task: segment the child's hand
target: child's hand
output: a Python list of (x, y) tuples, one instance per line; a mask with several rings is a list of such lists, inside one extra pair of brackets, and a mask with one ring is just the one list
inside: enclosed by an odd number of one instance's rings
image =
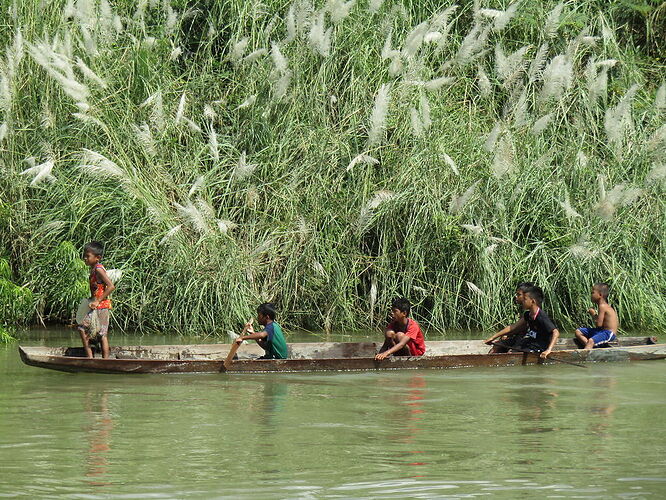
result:
[(90, 310), (91, 309), (97, 309), (98, 305), (99, 307), (99, 302), (98, 300), (94, 300), (89, 303)]
[(595, 309), (593, 308), (589, 308), (588, 311), (589, 314), (593, 316), (597, 316), (595, 315), (597, 314)]
[(243, 339), (242, 336), (237, 337), (234, 341), (235, 343), (239, 345), (243, 343)]
[(389, 354), (386, 352), (381, 352), (383, 353), (379, 353), (375, 356), (375, 360), (381, 361), (382, 360), (386, 358)]
[(540, 358), (543, 359), (547, 359), (548, 356), (551, 352), (552, 351), (548, 349), (540, 353)]
[(493, 338), (495, 337), (491, 337), (485, 340), (484, 339), (484, 343), (488, 345), (492, 345), (495, 339)]
[(254, 333), (253, 324), (253, 318), (250, 318), (246, 324), (245, 325), (245, 330), (250, 333)]

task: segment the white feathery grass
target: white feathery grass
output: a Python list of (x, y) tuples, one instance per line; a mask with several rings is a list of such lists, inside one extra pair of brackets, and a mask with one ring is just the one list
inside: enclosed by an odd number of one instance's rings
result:
[(581, 259), (588, 259), (593, 258), (597, 256), (599, 252), (591, 247), (591, 245), (587, 237), (580, 237), (577, 242), (568, 247), (567, 252), (573, 257)]
[(484, 229), (481, 225), (466, 224), (462, 224), (461, 227), (468, 231), (471, 234), (477, 236), (483, 233)]
[(459, 171), (456, 164), (452, 158), (445, 152), (444, 151), (440, 151), (440, 153), (445, 162), (447, 163), (455, 175), (459, 175)]
[(9, 112), (12, 107), (13, 95), (10, 76), (1, 70), (0, 71), (0, 106), (4, 111)]
[(173, 203), (183, 220), (190, 224), (196, 231), (203, 235), (210, 232), (210, 227), (208, 221), (208, 215), (201, 212), (199, 208), (189, 201), (184, 206), (176, 202)]
[(54, 165), (54, 160), (50, 159), (45, 162), (41, 164), (31, 167), (21, 172), (20, 175), (30, 175), (34, 176), (31, 182), (30, 181), (30, 186), (34, 186), (38, 184), (43, 181), (48, 182), (54, 182), (56, 179), (54, 175), (52, 175), (52, 170), (55, 164)]
[(110, 280), (115, 284), (119, 282), (122, 278), (123, 274), (123, 270), (119, 269), (109, 269), (108, 271), (107, 269), (107, 274)]
[(599, 176), (600, 190), (600, 198), (595, 208), (598, 216), (606, 220), (611, 220), (613, 217), (617, 208), (629, 205), (635, 202), (643, 193), (642, 189), (638, 188), (627, 187), (623, 182), (615, 186), (610, 192), (606, 193), (603, 183), (603, 177)]
[(560, 3), (554, 8), (550, 11), (547, 17), (543, 31), (545, 38), (555, 38), (560, 24), (560, 18), (564, 7), (564, 3)]
[(77, 167), (94, 174), (98, 174), (103, 176), (117, 179), (123, 182), (127, 182), (129, 179), (125, 171), (112, 161), (100, 153), (84, 148), (82, 148), (81, 164)]
[(542, 117), (537, 120), (534, 124), (531, 130), (532, 135), (540, 135), (548, 126), (552, 120), (553, 116), (553, 113), (548, 113)]
[(666, 151), (666, 123), (657, 129), (649, 138), (646, 143), (646, 148), (648, 152), (655, 156), (662, 156)]
[(318, 53), (324, 57), (329, 56), (330, 52), (332, 31), (332, 27), (326, 29), (325, 24), (325, 13), (322, 9), (314, 18), (308, 36), (309, 43)]
[(419, 99), (419, 111), (420, 117), (424, 127), (426, 130), (430, 128), (432, 124), (431, 115), (431, 111), (430, 104), (426, 96), (422, 94)]
[(273, 86), (273, 90), (272, 94), (274, 99), (281, 100), (286, 94), (291, 81), (291, 71), (286, 71), (280, 76)]
[(203, 108), (203, 115), (205, 119), (210, 120), (214, 120), (217, 118), (217, 114), (213, 107), (209, 104), (205, 104)]
[(232, 173), (232, 179), (237, 182), (238, 182), (251, 176), (256, 168), (258, 164), (252, 164), (247, 162), (247, 156), (246, 151), (243, 151), (240, 156), (238, 161)]
[(620, 100), (616, 106), (608, 108), (605, 113), (604, 122), (604, 128), (609, 141), (612, 144), (618, 149), (621, 147), (625, 131), (632, 127), (631, 108), (631, 103), (639, 87), (639, 84), (634, 84), (625, 94)]
[(290, 6), (284, 19), (285, 25), (287, 32), (287, 37), (283, 41), (284, 45), (285, 44), (289, 43), (296, 39), (297, 35), (298, 35), (295, 17), (295, 8), (294, 4), (290, 5)]
[(188, 127), (191, 130), (196, 133), (202, 133), (202, 130), (200, 126), (195, 122), (189, 118), (187, 117), (183, 117), (182, 120)]
[(282, 53), (278, 44), (274, 42), (271, 45), (271, 56), (273, 60), (275, 66), (278, 71), (282, 73), (286, 73), (289, 69), (288, 65), (288, 61)]
[(548, 63), (543, 73), (543, 85), (540, 98), (546, 100), (552, 98), (559, 99), (563, 92), (571, 87), (573, 79), (573, 66), (568, 56), (564, 55), (557, 55)]
[(422, 22), (412, 29), (406, 38), (401, 52), (404, 57), (409, 58), (415, 57), (419, 50), (423, 42), (423, 40), (428, 30), (428, 22)]
[(89, 68), (81, 58), (77, 57), (76, 62), (77, 65), (81, 71), (84, 77), (94, 82), (102, 88), (104, 89), (108, 88), (106, 82), (101, 78), (93, 71)]
[(477, 286), (473, 283), (469, 281), (465, 281), (466, 284), (469, 289), (474, 293), (480, 296), (484, 296), (486, 295), (484, 291), (483, 291)]
[(586, 168), (588, 164), (588, 158), (586, 154), (582, 151), (578, 151), (577, 155), (576, 156), (576, 163), (579, 168)]
[(424, 132), (425, 128), (418, 111), (414, 108), (410, 108), (410, 114), (412, 129), (413, 134), (418, 137), (422, 136)]
[(504, 83), (505, 88), (509, 88), (514, 81), (518, 78), (524, 67), (524, 58), (531, 46), (524, 46), (514, 52), (508, 56), (505, 55), (500, 44), (498, 43), (495, 49), (495, 65), (496, 71), (499, 77)]
[(367, 227), (373, 215), (375, 209), (376, 209), (382, 204), (390, 200), (395, 197), (395, 193), (385, 190), (381, 190), (374, 193), (372, 198), (365, 203), (360, 212), (357, 225), (360, 232), (363, 233)]
[(40, 124), (42, 128), (46, 130), (54, 127), (55, 123), (55, 117), (51, 111), (46, 100), (42, 101), (42, 110), (40, 118)]
[(480, 64), (477, 69), (477, 79), (481, 96), (485, 98), (491, 95), (492, 91), (492, 85), (486, 73)]
[(242, 109), (247, 108), (251, 106), (256, 102), (257, 96), (256, 94), (253, 94), (243, 101), (237, 108), (238, 109)]
[(528, 108), (528, 89), (524, 88), (519, 97), (517, 101), (513, 107), (513, 121), (515, 126), (518, 127), (526, 126), (530, 121), (529, 117)]
[(520, 4), (520, 0), (511, 4), (498, 16), (494, 18), (494, 23), (493, 27), (494, 31), (500, 31), (504, 29), (515, 15), (517, 11)]
[(568, 219), (581, 218), (581, 216), (571, 205), (568, 191), (565, 191), (565, 195), (564, 200), (558, 202), (563, 209), (565, 214)]
[(458, 8), (458, 5), (455, 4), (438, 13), (434, 15), (430, 24), (430, 29), (434, 31), (440, 32), (443, 36), (447, 35), (450, 28), (449, 22), (450, 18), (455, 12)]
[(132, 129), (134, 133), (135, 137), (137, 141), (151, 157), (157, 155), (157, 150), (155, 142), (152, 133), (148, 124), (144, 123), (139, 126), (132, 123)]
[(346, 2), (343, 0), (328, 0), (327, 5), (327, 10), (329, 11), (331, 20), (334, 24), (338, 24), (344, 19), (349, 16), (351, 10), (355, 4), (357, 0), (351, 0)]
[(94, 116), (84, 112), (79, 112), (75, 113), (72, 113), (72, 116), (84, 123), (89, 124), (95, 125), (105, 130), (108, 130), (108, 128), (105, 123), (104, 123), (98, 118)]
[(375, 13), (379, 11), (382, 5), (384, 0), (369, 0), (368, 7), (371, 12)]
[(655, 95), (655, 107), (658, 112), (666, 110), (666, 83), (662, 83), (658, 89)]
[(186, 94), (184, 91), (179, 101), (175, 117), (175, 123), (177, 124), (183, 121), (184, 114), (186, 103)]
[(455, 77), (448, 77), (444, 76), (427, 81), (423, 83), (423, 87), (430, 91), (435, 91), (440, 90), (443, 86), (447, 86), (452, 85), (455, 81)]
[(249, 37), (244, 37), (239, 40), (233, 44), (231, 52), (230, 57), (233, 62), (238, 62), (242, 59), (245, 54), (245, 52), (249, 43)]
[(0, 126), (0, 142), (4, 142), (4, 141), (8, 134), (9, 130), (7, 123), (8, 122), (3, 122)]
[(205, 185), (205, 178), (202, 174), (196, 178), (189, 191), (188, 192), (188, 198), (190, 198), (196, 193), (202, 190)]
[(242, 59), (243, 64), (244, 63), (251, 63), (268, 54), (268, 50), (264, 48), (260, 48), (252, 52)]
[(437, 42), (442, 39), (443, 34), (437, 31), (428, 31), (423, 38), (423, 43), (426, 44), (430, 44), (436, 42)]
[(543, 77), (543, 71), (545, 66), (549, 48), (549, 44), (546, 42), (541, 45), (538, 50), (534, 58), (530, 64), (528, 71), (528, 78), (530, 83), (536, 82)]
[(490, 27), (484, 27), (480, 24), (476, 23), (464, 38), (456, 54), (455, 58), (458, 63), (463, 66), (472, 62), (473, 62), (485, 47), (490, 31)]
[(460, 213), (465, 206), (469, 203), (473, 196), (481, 180), (478, 180), (471, 185), (460, 195), (453, 195), (450, 201), (449, 206), (449, 213), (454, 214)]
[[(618, 61), (611, 59), (598, 62), (590, 62), (588, 71), (586, 70), (588, 82), (589, 100), (592, 105), (600, 98), (605, 98), (607, 93), (608, 77), (608, 70), (614, 66)], [(601, 70), (597, 74), (597, 68), (601, 66)]]
[(165, 23), (166, 33), (170, 35), (174, 33), (176, 29), (178, 22), (179, 22), (178, 15), (173, 9), (169, 1), (165, 2), (166, 19)]
[(376, 165), (380, 163), (377, 159), (373, 157), (363, 153), (361, 153), (352, 159), (346, 169), (347, 172), (351, 171), (357, 164), (361, 164)]
[(371, 117), (371, 126), (369, 134), (369, 144), (372, 145), (376, 144), (382, 140), (386, 122), (386, 118), (390, 102), (390, 96), (391, 84), (389, 83), (381, 86), (376, 97)]
[(484, 149), (489, 152), (494, 152), (496, 144), (502, 130), (502, 125), (498, 122), (494, 126), (493, 128), (486, 137), (484, 141)]
[(382, 48), (381, 55), (382, 60), (391, 59), (401, 54), (399, 50), (392, 49), (392, 31), (388, 31), (384, 44)]
[(492, 173), (495, 178), (499, 179), (511, 173), (513, 169), (513, 163), (514, 155), (513, 144), (511, 135), (507, 132), (499, 138), (496, 148), (491, 169)]
[(171, 50), (169, 57), (169, 60), (174, 61), (178, 59), (182, 54), (183, 51), (181, 47), (177, 46)]
[(216, 222), (217, 226), (221, 233), (226, 235), (227, 234), (237, 226), (236, 224), (231, 221), (224, 219), (217, 219)]
[(645, 183), (648, 185), (654, 183), (663, 183), (666, 179), (666, 163), (657, 164), (655, 163), (645, 179)]
[(219, 160), (219, 147), (218, 143), (217, 134), (213, 126), (211, 124), (209, 132), (209, 139), (208, 144), (211, 155), (213, 161), (217, 163)]

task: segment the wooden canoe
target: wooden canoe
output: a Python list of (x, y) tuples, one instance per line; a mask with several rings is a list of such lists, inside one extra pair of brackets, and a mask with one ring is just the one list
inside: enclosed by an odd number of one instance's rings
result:
[[(19, 346), (21, 358), (28, 365), (70, 372), (123, 373), (178, 373), (352, 371), (398, 369), (416, 369), (527, 365), (540, 363), (538, 355), (518, 353), (488, 354), (489, 347), (480, 340), (428, 341), (426, 355), (419, 357), (390, 357), (382, 361), (375, 361), (374, 356), (381, 344), (374, 342), (353, 342), (293, 343), (289, 345), (289, 359), (279, 360), (263, 360), (257, 359), (264, 351), (254, 343), (241, 346), (238, 353), (239, 358), (226, 369), (224, 363), (230, 348), (229, 344), (132, 346), (115, 346), (111, 348), (110, 358), (84, 358), (83, 347), (39, 347)], [(588, 351), (576, 349), (571, 339), (561, 339), (551, 356), (566, 361), (577, 362), (626, 361), (662, 359), (666, 358), (666, 344), (656, 344), (653, 337), (623, 337), (618, 346)]]

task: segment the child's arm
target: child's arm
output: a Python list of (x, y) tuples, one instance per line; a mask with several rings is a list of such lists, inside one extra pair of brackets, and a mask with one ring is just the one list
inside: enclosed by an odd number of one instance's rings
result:
[(504, 328), (499, 332), (484, 341), (487, 344), (492, 344), (494, 340), (508, 334), (514, 333), (523, 329), (526, 324), (524, 318), (521, 318), (515, 323)]
[(265, 339), (268, 337), (268, 333), (265, 331), (259, 331), (261, 332), (257, 332), (251, 333), (247, 335), (242, 335), (236, 338), (235, 342), (240, 344), (241, 343), (245, 340), (260, 340)]
[(560, 334), (558, 329), (553, 329), (552, 333), (551, 334), (551, 339), (550, 343), (548, 347), (545, 351), (541, 352), (540, 356), (542, 359), (546, 359), (547, 357), (551, 352), (556, 343), (559, 338)]
[(399, 339), (398, 343), (389, 349), (385, 351), (378, 353), (375, 357), (376, 360), (382, 360), (395, 352), (399, 351), (405, 347), (409, 341), (410, 337), (403, 333), (399, 333)]
[(103, 268), (99, 268), (95, 270), (95, 271), (99, 279), (105, 283), (105, 289), (101, 297), (97, 298), (93, 298), (93, 300), (90, 304), (90, 309), (96, 309), (102, 301), (106, 300), (115, 289), (114, 285), (107, 273)]
[(599, 306), (599, 313), (596, 315), (595, 319), (595, 323), (596, 327), (602, 327), (604, 324), (606, 314), (608, 305), (604, 304)]

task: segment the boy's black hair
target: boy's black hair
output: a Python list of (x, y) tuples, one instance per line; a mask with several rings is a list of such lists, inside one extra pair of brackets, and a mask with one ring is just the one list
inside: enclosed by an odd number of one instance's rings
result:
[(411, 305), (408, 299), (404, 298), (398, 298), (393, 301), (392, 306), (391, 304), (392, 309), (397, 309), (404, 313), (407, 315), (411, 314), (410, 313)]
[(84, 254), (89, 251), (94, 255), (102, 258), (104, 253), (104, 244), (100, 242), (96, 241), (88, 242), (84, 247), (83, 252)]
[(610, 288), (608, 284), (604, 282), (598, 282), (593, 285), (593, 288), (596, 288), (600, 294), (605, 299), (603, 300), (607, 300), (609, 293)]
[(531, 282), (521, 282), (517, 284), (516, 289), (524, 292), (525, 291), (529, 288), (536, 286), (535, 283)]
[(537, 286), (532, 286), (524, 290), (524, 294), (526, 294), (530, 296), (533, 300), (535, 300), (538, 306), (541, 306), (542, 302), (543, 302), (544, 296), (543, 292), (541, 288)]
[(276, 316), (276, 310), (274, 304), (270, 303), (266, 302), (268, 303), (263, 303), (258, 306), (257, 309), (257, 314), (261, 314), (266, 316), (272, 320), (274, 320)]

